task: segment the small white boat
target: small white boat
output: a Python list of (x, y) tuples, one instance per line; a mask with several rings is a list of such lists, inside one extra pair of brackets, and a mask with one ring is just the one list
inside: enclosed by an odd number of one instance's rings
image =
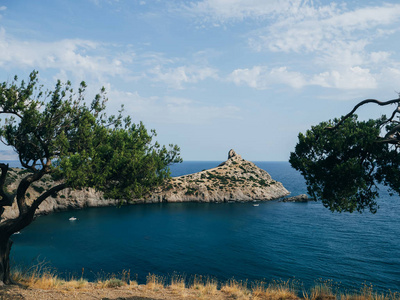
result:
[(258, 207), (260, 205), (258, 204), (253, 204), (253, 206)]
[(70, 216), (69, 221), (74, 221), (78, 219), (75, 217), (71, 217)]
[(20, 234), (20, 231), (18, 231), (13, 234), (17, 235)]

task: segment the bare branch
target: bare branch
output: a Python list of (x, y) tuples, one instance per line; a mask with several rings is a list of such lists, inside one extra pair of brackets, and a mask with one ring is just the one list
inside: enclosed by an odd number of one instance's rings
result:
[(400, 124), (398, 125), (397, 125), (391, 129), (391, 130), (386, 133), (385, 138), (392, 139), (393, 139), (396, 132), (399, 132), (400, 128)]
[(397, 109), (393, 111), (393, 112), (390, 118), (383, 122), (382, 122), (380, 126), (381, 126), (385, 124), (390, 122), (394, 122), (393, 119), (397, 113), (400, 113), (400, 104), (399, 102)]
[(379, 143), (383, 143), (395, 145), (398, 146), (396, 145), (400, 145), (400, 140), (395, 138), (390, 138), (388, 139), (380, 139), (375, 142)]
[(33, 210), (33, 212), (37, 209), (42, 202), (50, 196), (54, 195), (58, 192), (66, 188), (68, 186), (64, 183), (62, 183), (51, 188), (39, 196), (32, 204), (29, 208), (29, 211)]
[[(379, 105), (380, 106), (384, 106), (397, 103), (398, 105), (400, 102), (400, 98), (396, 98), (398, 99), (394, 99), (383, 102), (375, 99), (367, 99), (360, 102), (346, 115), (333, 127), (327, 127), (327, 129), (335, 129), (341, 125), (344, 121), (352, 115), (353, 115), (356, 110), (360, 107), (366, 104), (370, 103), (374, 103)], [(396, 109), (389, 120), (393, 118), (396, 112), (397, 113), (398, 112), (397, 109)]]

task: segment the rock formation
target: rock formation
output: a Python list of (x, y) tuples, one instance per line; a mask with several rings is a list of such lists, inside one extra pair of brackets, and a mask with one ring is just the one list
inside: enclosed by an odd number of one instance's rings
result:
[(266, 171), (259, 168), (253, 163), (245, 160), (233, 150), (229, 150), (228, 160), (224, 162), (215, 168), (188, 175), (173, 178), (166, 183), (150, 195), (146, 197), (145, 202), (215, 202), (262, 201), (277, 199), (288, 195), (289, 193), (280, 182), (274, 181)]
[[(142, 199), (132, 199), (126, 202), (131, 203), (178, 202), (217, 202), (260, 201), (271, 200), (281, 198), (290, 194), (280, 182), (273, 180), (269, 174), (251, 162), (245, 160), (233, 150), (229, 150), (228, 159), (215, 168), (188, 175), (173, 178)], [(91, 188), (80, 190), (64, 189), (54, 197), (49, 197), (41, 204), (36, 212), (37, 215), (46, 214), (57, 211), (72, 209), (79, 209), (87, 207), (114, 206), (118, 204), (117, 200), (104, 199), (103, 194)], [(28, 189), (27, 197), (34, 200), (45, 190), (55, 184), (49, 176), (44, 176), (41, 181), (35, 183)], [(27, 171), (22, 169), (14, 168), (9, 170), (7, 182), (9, 191), (17, 189), (17, 184)], [(15, 202), (12, 207), (6, 207), (1, 219), (6, 219), (16, 217), (18, 213), (17, 206)]]
[(310, 199), (306, 194), (302, 194), (295, 196), (286, 198), (281, 200), (283, 201), (281, 202), (307, 202), (312, 200), (314, 199)]

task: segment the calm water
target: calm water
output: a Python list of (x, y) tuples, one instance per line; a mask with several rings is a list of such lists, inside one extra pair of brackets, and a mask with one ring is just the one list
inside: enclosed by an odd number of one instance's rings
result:
[[(230, 278), (255, 280), (296, 279), (302, 282), (307, 289), (318, 279), (335, 281), (344, 289), (359, 289), (363, 283), (372, 283), (377, 290), (400, 291), (400, 204), (397, 196), (392, 198), (385, 194), (380, 201), (380, 208), (377, 214), (345, 214), (331, 213), (319, 203), (282, 203), (277, 201), (262, 203), (256, 208), (250, 203), (220, 204), (202, 204), (198, 203), (137, 205), (120, 208), (92, 208), (79, 211), (65, 212), (40, 217), (20, 234), (14, 236), (13, 257), (16, 264), (29, 265), (37, 259), (45, 259), (64, 276), (80, 276), (83, 266), (86, 278), (95, 279), (98, 273), (116, 273), (129, 268), (141, 283), (149, 272), (167, 276), (175, 272), (189, 278), (194, 274), (211, 276), (223, 281)], [(268, 171), (274, 179), (280, 181), (295, 195), (306, 191), (302, 177), (285, 162), (255, 162), (258, 166)], [(173, 176), (191, 173), (216, 166), (219, 162), (186, 162), (173, 168)], [(73, 223), (67, 219), (73, 215), (79, 219)]]

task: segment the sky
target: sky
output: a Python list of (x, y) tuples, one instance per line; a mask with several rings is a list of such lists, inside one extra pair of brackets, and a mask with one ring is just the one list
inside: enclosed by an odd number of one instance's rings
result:
[[(11, 81), (16, 74), (20, 79), (27, 78), (32, 69), (39, 71), (40, 82), (50, 89), (54, 87), (56, 80), (71, 81), (76, 88), (83, 79), (88, 84), (86, 99), (90, 102), (103, 85), (107, 89), (109, 114), (116, 113), (122, 104), (135, 122), (143, 121), (146, 128), (157, 130), (156, 140), (165, 145), (179, 144), (183, 160), (201, 160), (224, 161), (230, 148), (250, 161), (287, 161), (297, 142), (298, 134), (321, 122), (346, 114), (361, 100), (372, 98), (384, 101), (397, 98), (400, 90), (400, 3), (395, 1), (241, 0), (163, 0), (43, 0), (39, 1), (0, 0), (0, 82)], [(359, 118), (375, 118), (388, 111), (378, 106), (370, 105), (359, 110)], [(0, 159), (15, 158), (6, 146), (0, 146)]]

